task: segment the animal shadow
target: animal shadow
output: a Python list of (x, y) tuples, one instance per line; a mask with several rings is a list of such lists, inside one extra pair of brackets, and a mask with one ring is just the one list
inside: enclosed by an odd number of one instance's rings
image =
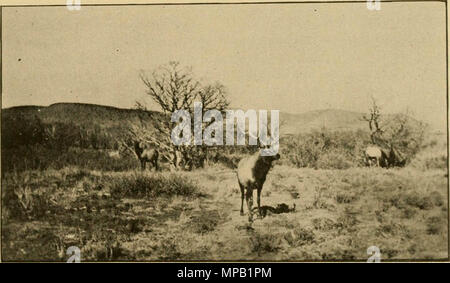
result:
[[(261, 218), (263, 218), (269, 215), (275, 214), (279, 214), (286, 213), (295, 212), (296, 207), (295, 202), (292, 207), (291, 209), (287, 204), (283, 203), (281, 203), (276, 206), (277, 207), (267, 206), (261, 206)], [(256, 213), (258, 212), (258, 208), (256, 207), (255, 206), (252, 210)]]

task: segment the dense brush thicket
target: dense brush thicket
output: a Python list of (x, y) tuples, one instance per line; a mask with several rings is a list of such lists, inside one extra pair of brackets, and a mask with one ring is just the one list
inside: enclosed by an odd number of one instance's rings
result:
[(365, 147), (370, 143), (370, 138), (368, 133), (362, 130), (352, 131), (330, 131), (324, 129), (298, 135), (282, 138), (280, 142), (282, 152), (282, 158), (287, 165), (292, 165), (296, 167), (305, 167), (327, 169), (343, 169), (351, 167), (362, 166), (364, 163), (364, 157), (363, 155)]

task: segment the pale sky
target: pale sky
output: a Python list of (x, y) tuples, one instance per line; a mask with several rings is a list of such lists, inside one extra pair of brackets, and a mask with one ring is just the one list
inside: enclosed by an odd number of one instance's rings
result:
[(311, 110), (332, 108), (363, 112), (367, 111), (370, 97), (374, 96), (388, 113), (403, 112), (408, 108), (415, 117), (442, 129), (446, 123), (446, 102), (445, 3), (411, 3), (383, 3), (380, 11), (368, 11), (365, 3), (262, 5), (141, 6), (84, 7), (79, 11), (70, 11), (63, 7), (41, 7), (3, 8), (2, 27), (3, 83), (2, 108), (20, 105), (47, 105), (58, 102), (76, 102), (100, 104), (128, 108), (145, 96), (145, 89), (138, 77), (140, 69), (151, 70), (170, 61), (192, 66), (195, 74), (208, 81), (219, 81), (227, 87), (234, 108), (273, 109), (294, 113), (301, 113)]

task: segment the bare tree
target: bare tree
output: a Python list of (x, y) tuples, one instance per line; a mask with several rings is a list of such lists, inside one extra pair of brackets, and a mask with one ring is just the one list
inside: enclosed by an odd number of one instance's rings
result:
[(372, 103), (369, 109), (369, 114), (363, 116), (363, 120), (368, 122), (370, 133), (371, 142), (380, 146), (385, 149), (389, 149), (391, 152), (395, 152), (396, 158), (404, 160), (413, 156), (418, 152), (423, 141), (425, 133), (425, 124), (422, 123), (411, 118), (409, 111), (403, 114), (381, 115), (381, 109), (374, 98), (372, 96)]
[(407, 156), (411, 157), (419, 151), (424, 139), (425, 135), (426, 126), (424, 123), (417, 121), (413, 119), (408, 111), (405, 112), (407, 113), (394, 115), (386, 124), (386, 129), (384, 133), (384, 138), (391, 148), (401, 149), (403, 153)]
[(192, 69), (189, 67), (182, 68), (178, 62), (171, 62), (167, 65), (161, 66), (152, 72), (151, 76), (147, 76), (144, 71), (141, 71), (140, 78), (147, 88), (147, 93), (154, 102), (156, 102), (161, 109), (166, 114), (171, 114), (177, 110), (182, 109), (190, 109), (198, 95), (200, 88), (200, 83), (193, 78)]
[(211, 109), (215, 109), (219, 111), (224, 111), (229, 106), (229, 102), (226, 97), (226, 91), (225, 86), (218, 82), (208, 85), (202, 88), (198, 94), (199, 99), (203, 106), (203, 115), (207, 111)]
[(383, 132), (384, 132), (381, 125), (381, 109), (374, 98), (373, 97), (372, 98), (371, 97), (372, 103), (369, 109), (369, 114), (363, 116), (363, 120), (367, 121), (368, 123), (369, 128), (370, 132), (370, 137), (373, 144), (378, 144), (380, 141), (383, 142), (382, 139)]
[[(198, 94), (198, 98), (202, 105), (202, 117), (209, 110), (214, 109), (219, 111), (223, 113), (229, 106), (229, 102), (226, 97), (226, 89), (224, 85), (218, 82), (214, 82), (216, 83), (207, 85), (200, 90)], [(194, 150), (195, 154), (195, 158), (190, 158), (191, 162), (189, 165), (191, 167), (196, 165), (192, 163), (197, 163), (198, 166), (203, 167), (205, 162), (209, 162), (208, 146), (203, 145), (198, 148), (198, 150)], [(208, 123), (202, 122), (202, 129), (203, 130), (215, 121), (212, 121)]]
[[(177, 110), (184, 109), (193, 114), (194, 101), (202, 102), (203, 106), (202, 116), (207, 111), (211, 109), (223, 111), (228, 107), (229, 103), (226, 97), (226, 89), (222, 84), (218, 83), (202, 85), (199, 80), (194, 77), (191, 67), (183, 67), (177, 62), (169, 62), (169, 64), (161, 66), (155, 70), (149, 75), (142, 70), (139, 76), (146, 88), (146, 93), (151, 100), (156, 103), (164, 115), (150, 128), (147, 126), (145, 121), (141, 118), (139, 125), (133, 125), (130, 130), (129, 136), (136, 139), (158, 146), (162, 152), (162, 154), (169, 162), (173, 168), (177, 168), (184, 163), (187, 167), (191, 168), (195, 165), (193, 159), (200, 159), (198, 163), (202, 164), (207, 155), (206, 147), (197, 148), (194, 146), (177, 146), (172, 143), (171, 138), (171, 131), (175, 125), (171, 121), (170, 116)], [(147, 110), (143, 103), (136, 102), (136, 107), (145, 113)], [(202, 124), (202, 130), (208, 125)]]

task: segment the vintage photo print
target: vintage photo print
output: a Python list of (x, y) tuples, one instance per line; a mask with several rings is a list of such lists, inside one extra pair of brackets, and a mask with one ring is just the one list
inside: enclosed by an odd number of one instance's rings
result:
[(47, 261), (52, 262), (268, 261), (273, 262), (346, 262), (449, 261), (447, 6), (445, 1), (351, 1), (180, 3), (86, 3), (82, 0), (23, 5), (1, 4), (1, 262)]

